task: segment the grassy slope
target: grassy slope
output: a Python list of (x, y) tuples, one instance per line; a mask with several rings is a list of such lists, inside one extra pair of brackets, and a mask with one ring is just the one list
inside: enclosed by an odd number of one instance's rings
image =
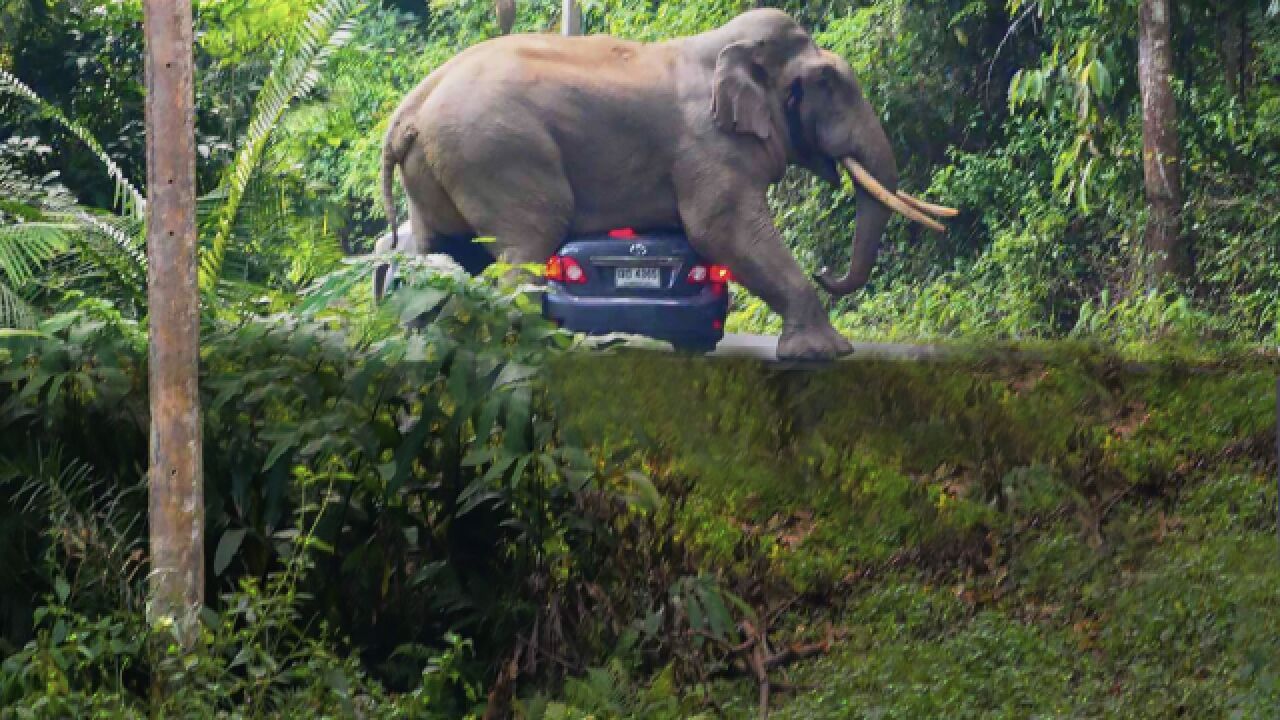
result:
[[(1275, 658), (1280, 656), (1280, 551), (1274, 535), (1275, 494), (1271, 463), (1276, 364), (1249, 355), (1194, 371), (1171, 361), (1138, 368), (1085, 349), (1060, 348), (1037, 357), (913, 364), (863, 361), (817, 370), (639, 355), (565, 362), (557, 386), (577, 429), (599, 444), (641, 447), (659, 476), (692, 478), (695, 489), (680, 519), (684, 534), (702, 552), (703, 562), (761, 605), (793, 601), (775, 640), (809, 637), (828, 620), (848, 633), (829, 655), (793, 667), (790, 679), (814, 688), (774, 702), (777, 717), (1003, 717), (1269, 717), (1280, 697)], [(738, 682), (715, 691), (730, 717), (754, 713), (754, 687)]]

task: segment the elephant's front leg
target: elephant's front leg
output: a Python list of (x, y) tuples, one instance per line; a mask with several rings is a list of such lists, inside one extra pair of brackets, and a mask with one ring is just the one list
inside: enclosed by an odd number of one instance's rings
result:
[(698, 188), (680, 204), (681, 215), (691, 242), (700, 253), (715, 262), (726, 265), (741, 284), (765, 301), (783, 320), (783, 330), (777, 346), (778, 359), (830, 359), (852, 353), (852, 345), (834, 329), (813, 285), (786, 247), (780, 234), (773, 224), (764, 191), (725, 192), (710, 185)]

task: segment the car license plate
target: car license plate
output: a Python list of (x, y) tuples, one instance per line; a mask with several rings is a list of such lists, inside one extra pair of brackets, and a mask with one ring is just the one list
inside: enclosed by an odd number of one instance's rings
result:
[(616, 272), (616, 287), (623, 288), (660, 288), (660, 269), (656, 267), (617, 267)]

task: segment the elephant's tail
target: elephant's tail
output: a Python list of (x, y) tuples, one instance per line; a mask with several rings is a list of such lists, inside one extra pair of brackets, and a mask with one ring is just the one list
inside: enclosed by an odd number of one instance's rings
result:
[(400, 122), (398, 118), (393, 118), (383, 144), (381, 175), (381, 190), (385, 213), (389, 223), (392, 236), (391, 250), (398, 250), (398, 231), (397, 212), (394, 191), (395, 171), (397, 166), (401, 164), (409, 146), (417, 135), (416, 128), (409, 128), (403, 133), (399, 133)]

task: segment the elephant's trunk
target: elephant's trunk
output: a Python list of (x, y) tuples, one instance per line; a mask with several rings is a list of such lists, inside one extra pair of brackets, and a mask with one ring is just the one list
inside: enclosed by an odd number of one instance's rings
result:
[(842, 297), (859, 289), (866, 284), (878, 253), (878, 249), (892, 210), (937, 232), (945, 232), (945, 227), (926, 213), (952, 218), (958, 213), (954, 209), (925, 202), (897, 190), (898, 176), (896, 162), (889, 148), (887, 139), (881, 130), (879, 139), (883, 139), (883, 143), (874, 143), (870, 151), (863, 153), (870, 171), (853, 157), (844, 157), (841, 161), (855, 183), (857, 215), (849, 269), (843, 277), (836, 278), (825, 268), (815, 278), (833, 296)]
[[(852, 243), (850, 264), (845, 276), (836, 278), (826, 267), (816, 277), (818, 283), (831, 295), (841, 297), (856, 291), (866, 284), (876, 259), (881, 239), (891, 215), (890, 210), (882, 198), (879, 202), (873, 194), (878, 190), (896, 191), (899, 179), (897, 166), (887, 136), (877, 121), (862, 124), (864, 134), (858, 154), (866, 169), (852, 158), (841, 158), (842, 162), (854, 177), (856, 188), (856, 229)], [(858, 167), (865, 176), (860, 182), (854, 168)]]

